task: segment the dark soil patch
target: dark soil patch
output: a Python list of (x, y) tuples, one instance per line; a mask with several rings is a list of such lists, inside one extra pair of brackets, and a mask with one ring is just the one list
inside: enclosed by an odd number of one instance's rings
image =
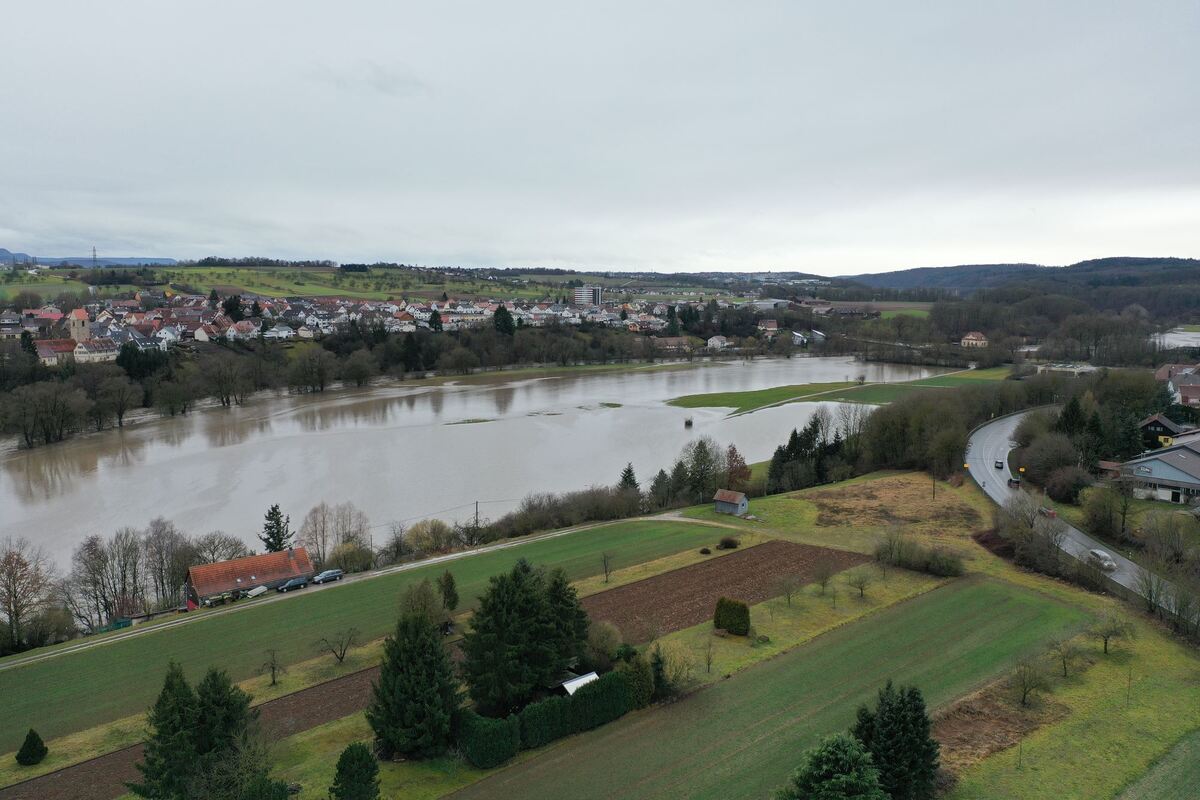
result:
[(593, 621), (610, 621), (618, 627), (628, 642), (644, 642), (663, 634), (693, 626), (711, 618), (717, 601), (722, 596), (755, 604), (779, 594), (777, 578), (796, 575), (803, 583), (813, 581), (818, 563), (829, 561), (837, 572), (870, 560), (866, 555), (776, 540), (771, 541), (716, 559), (698, 563), (584, 598), (583, 605)]
[(994, 554), (1010, 561), (1014, 558), (1015, 552), (1012, 543), (1004, 538), (993, 528), (975, 533), (972, 537), (976, 542)]
[(958, 774), (992, 754), (1012, 747), (1041, 726), (1064, 718), (1070, 712), (1066, 706), (1046, 701), (1029, 708), (1023, 708), (1016, 702), (1004, 696), (1000, 688), (995, 686), (959, 701), (938, 715), (934, 723), (932, 733), (941, 746), (940, 764), (952, 773)]
[[(365, 708), (369, 702), (372, 683), (380, 671), (375, 667), (350, 674), (258, 705), (263, 730), (272, 738), (283, 738), (343, 717)], [(141, 778), (136, 766), (142, 759), (143, 746), (139, 744), (0, 790), (0, 800), (110, 800), (126, 793), (126, 783)]]

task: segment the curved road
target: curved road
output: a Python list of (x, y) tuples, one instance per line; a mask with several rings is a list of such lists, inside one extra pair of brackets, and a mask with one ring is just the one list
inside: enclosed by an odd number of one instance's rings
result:
[[(1020, 490), (1009, 488), (1006, 483), (1009, 476), (1007, 462), (1009, 451), (1014, 448), (1013, 432), (1027, 411), (995, 419), (977, 428), (970, 436), (965, 462), (972, 477), (993, 501), (1002, 506)], [(1067, 523), (1062, 550), (1077, 560), (1084, 561), (1090, 549), (1101, 549), (1108, 552), (1118, 567), (1107, 574), (1117, 583), (1140, 596), (1138, 585), (1139, 566), (1123, 556), (1109, 545), (1102, 543)], [(1004, 469), (994, 468), (997, 461), (1004, 462)]]

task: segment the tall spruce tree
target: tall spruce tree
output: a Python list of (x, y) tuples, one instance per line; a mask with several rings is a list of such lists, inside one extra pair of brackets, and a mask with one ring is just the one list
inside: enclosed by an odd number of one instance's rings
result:
[(401, 615), (394, 635), (385, 639), (383, 660), (378, 682), (374, 684), (372, 702), (365, 713), (383, 753), (388, 759), (398, 754), (414, 758), (432, 757), (444, 753), (451, 741), (451, 721), (460, 701), (457, 685), (437, 627), (423, 613), (409, 612)]
[(290, 529), (290, 517), (283, 516), (279, 504), (272, 504), (265, 516), (263, 530), (259, 537), (267, 552), (280, 552), (290, 547), (293, 534)]
[(563, 570), (559, 568), (550, 572), (545, 582), (546, 597), (555, 631), (555, 646), (558, 656), (560, 669), (567, 669), (582, 658), (587, 640), (589, 627), (589, 619), (581, 604), (576, 590), (571, 584)]
[(869, 752), (878, 771), (880, 785), (892, 800), (926, 800), (934, 796), (939, 747), (930, 734), (930, 724), (921, 692), (913, 687), (897, 689), (890, 680), (879, 693), (876, 709), (872, 711), (865, 706), (859, 708), (853, 733)]
[(494, 314), (493, 318), (493, 322), (495, 330), (502, 335), (511, 336), (515, 334), (516, 326), (512, 314), (505, 306), (500, 305)]
[(880, 786), (879, 773), (873, 765), (870, 753), (852, 736), (838, 734), (824, 740), (818, 747), (807, 752), (801, 766), (796, 770), (788, 784), (774, 794), (774, 800), (886, 800), (887, 796)]
[(196, 688), (196, 723), (194, 731), (194, 745), (202, 769), (224, 759), (258, 716), (258, 711), (250, 708), (251, 696), (234, 684), (224, 670), (210, 669)]
[(197, 717), (197, 700), (178, 663), (170, 662), (162, 689), (148, 716), (150, 732), (145, 746), (143, 762), (136, 766), (143, 776), (141, 782), (127, 784), (129, 789), (138, 797), (160, 800), (182, 800), (188, 797), (188, 791), (198, 768), (194, 736)]
[(332, 800), (376, 800), (380, 797), (379, 767), (374, 755), (366, 745), (356, 741), (345, 748), (338, 759), (334, 781), (329, 790)]
[(632, 463), (628, 463), (622, 471), (618, 484), (618, 488), (622, 490), (629, 490), (638, 491), (640, 488), (633, 468)]
[(463, 648), (465, 656), (463, 667), (471, 695), (479, 711), (486, 715), (501, 716), (519, 709), (529, 701), (536, 689), (546, 685), (559, 673), (561, 662), (555, 643), (555, 629), (547, 601), (542, 577), (522, 558), (509, 573), (492, 577), (472, 620), (472, 629), (464, 636)]
[(459, 602), (459, 596), (457, 591), (455, 578), (448, 569), (437, 580), (438, 588), (440, 592), (442, 600), (442, 606), (446, 611), (451, 613), (455, 611)]

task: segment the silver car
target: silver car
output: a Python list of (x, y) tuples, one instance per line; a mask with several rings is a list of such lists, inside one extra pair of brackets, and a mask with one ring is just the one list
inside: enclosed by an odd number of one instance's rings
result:
[(1117, 565), (1111, 556), (1106, 551), (1099, 549), (1091, 549), (1088, 553), (1088, 561), (1106, 572), (1112, 571), (1116, 569)]

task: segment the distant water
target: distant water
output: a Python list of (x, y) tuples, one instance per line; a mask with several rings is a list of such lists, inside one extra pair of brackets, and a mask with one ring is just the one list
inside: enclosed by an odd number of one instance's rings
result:
[(1157, 336), (1157, 339), (1161, 346), (1166, 348), (1189, 347), (1200, 347), (1200, 332), (1192, 332), (1177, 328)]

